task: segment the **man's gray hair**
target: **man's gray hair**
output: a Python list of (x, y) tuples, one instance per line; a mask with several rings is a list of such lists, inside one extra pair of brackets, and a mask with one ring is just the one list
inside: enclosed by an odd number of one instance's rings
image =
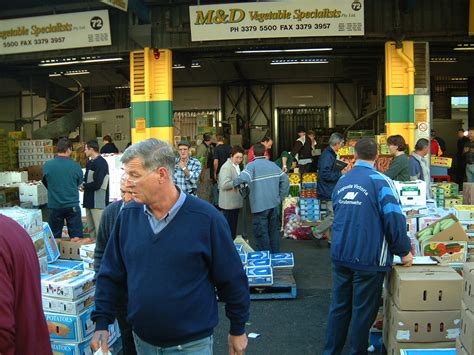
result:
[(142, 158), (145, 169), (151, 171), (161, 167), (163, 167), (167, 169), (171, 177), (173, 176), (175, 164), (175, 155), (170, 144), (164, 141), (153, 138), (151, 138), (139, 142), (132, 145), (126, 149), (121, 158), (122, 164), (125, 164), (136, 158)]
[(331, 147), (344, 141), (344, 138), (342, 134), (335, 132), (337, 133), (332, 133), (329, 139), (329, 146), (331, 146)]

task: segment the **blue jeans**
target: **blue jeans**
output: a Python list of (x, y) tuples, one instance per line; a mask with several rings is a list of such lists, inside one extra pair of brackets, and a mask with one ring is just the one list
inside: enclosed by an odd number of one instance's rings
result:
[(64, 221), (66, 218), (66, 223), (68, 230), (69, 237), (73, 238), (77, 237), (82, 238), (83, 236), (83, 228), (81, 216), (81, 211), (79, 205), (75, 206), (66, 208), (60, 208), (50, 209), (50, 214), (48, 220), (52, 233), (53, 231), (54, 238), (62, 238), (62, 230), (64, 225)]
[(206, 355), (213, 355), (213, 337), (212, 335), (208, 337), (180, 345), (168, 347), (163, 347), (155, 346), (151, 344), (147, 343), (141, 339), (134, 333), (133, 333), (136, 349), (138, 355)]
[(279, 253), (280, 249), (280, 228), (279, 211), (277, 207), (260, 212), (252, 214), (253, 220), (253, 233), (256, 240), (258, 250), (269, 250), (273, 253)]
[(467, 182), (474, 182), (474, 164), (467, 164), (466, 167)]
[(376, 317), (379, 307), (385, 273), (381, 272), (358, 271), (333, 264), (332, 279), (333, 277), (332, 298), (329, 312), (325, 347), (323, 354), (330, 355), (341, 354), (343, 348), (346, 340), (349, 324), (351, 324), (350, 351), (351, 355), (367, 355), (369, 331)]

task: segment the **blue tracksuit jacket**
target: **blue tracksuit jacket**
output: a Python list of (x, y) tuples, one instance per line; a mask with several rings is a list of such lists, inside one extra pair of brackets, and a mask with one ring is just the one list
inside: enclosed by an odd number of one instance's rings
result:
[(352, 170), (341, 177), (335, 187), (332, 197), (334, 212), (334, 221), (332, 229), (332, 243), (331, 250), (332, 260), (336, 264), (357, 270), (372, 271), (390, 271), (394, 255), (405, 256), (411, 251), (411, 243), (406, 231), (406, 221), (401, 209), (398, 195), (390, 178), (375, 170), (373, 166), (363, 161), (357, 161)]

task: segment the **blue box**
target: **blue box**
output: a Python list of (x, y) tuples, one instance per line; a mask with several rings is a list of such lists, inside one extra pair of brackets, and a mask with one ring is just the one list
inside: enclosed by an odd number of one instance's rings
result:
[(276, 254), (271, 254), (271, 264), (273, 268), (282, 268), (280, 269), (287, 268), (293, 268), (294, 266), (294, 257), (293, 253), (274, 253)]
[(237, 249), (238, 252), (243, 252), (243, 245), (241, 244), (234, 244), (236, 249)]
[(60, 254), (60, 252), (54, 236), (48, 223), (44, 222), (43, 225), (43, 235), (44, 241), (46, 248), (46, 252), (48, 260), (48, 263), (51, 263), (55, 261), (59, 258)]
[(238, 252), (239, 256), (241, 260), (242, 264), (246, 264), (247, 262), (247, 253), (243, 252)]
[(401, 355), (456, 355), (456, 349), (416, 349), (412, 350), (408, 349), (402, 349), (401, 351)]
[(76, 299), (80, 297), (95, 288), (94, 272), (89, 270), (79, 270), (73, 269), (71, 270), (64, 270), (66, 271), (41, 279), (41, 285), (42, 295), (46, 297), (53, 297), (72, 300)]
[(88, 308), (94, 305), (95, 295), (94, 291), (91, 291), (83, 296), (77, 300), (66, 300), (53, 297), (42, 297), (42, 303), (44, 311), (71, 315), (75, 315), (79, 314)]
[(53, 341), (66, 342), (72, 342), (77, 343), (81, 342), (94, 332), (95, 327), (90, 317), (94, 307), (90, 307), (80, 314), (78, 315), (70, 315), (48, 312), (44, 312), (50, 335), (50, 339)]
[(271, 267), (247, 267), (246, 272), (248, 278), (249, 286), (269, 286), (273, 285), (273, 272)]
[(247, 253), (247, 260), (258, 259), (270, 259), (270, 252), (266, 250), (264, 251), (259, 251), (251, 252)]
[(270, 259), (249, 259), (247, 263), (247, 267), (256, 267), (258, 266), (263, 267), (263, 266), (267, 267), (271, 266), (271, 262)]

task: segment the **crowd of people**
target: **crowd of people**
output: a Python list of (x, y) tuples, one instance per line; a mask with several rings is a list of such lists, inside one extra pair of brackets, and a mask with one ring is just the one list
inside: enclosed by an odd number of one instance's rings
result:
[[(247, 164), (243, 165), (244, 148), (226, 144), (223, 136), (218, 136), (214, 143), (211, 135), (206, 133), (193, 156), (190, 142), (184, 138), (177, 145), (177, 151), (168, 143), (155, 139), (144, 140), (128, 147), (121, 157), (124, 173), (121, 180), (121, 200), (108, 204), (108, 165), (99, 152), (114, 150), (109, 140), (101, 150), (96, 140), (87, 141), (84, 148), (88, 160), (84, 176), (79, 164), (70, 159), (72, 144), (67, 138), (57, 142), (57, 157), (45, 163), (43, 181), (48, 190), (49, 223), (56, 238), (61, 237), (65, 220), (71, 239), (83, 241), (79, 190), (85, 192), (83, 203), (93, 238), (96, 242), (94, 267), (97, 273), (96, 306), (92, 316), (96, 329), (90, 347), (107, 351), (108, 325), (118, 318), (125, 354), (173, 353), (190, 354), (212, 354), (213, 330), (218, 321), (216, 296), (226, 304), (226, 315), (230, 321), (228, 341), (230, 354), (244, 354), (247, 344), (245, 325), (249, 319), (250, 301), (248, 281), (233, 242), (237, 235), (238, 217), (248, 195), (251, 210), (253, 235), (256, 249), (280, 253), (281, 228), (280, 205), (289, 193), (289, 172), (296, 167), (301, 173), (313, 171), (317, 144), (314, 133), (298, 126), (296, 143), (274, 162), (271, 158), (272, 138), (264, 137), (249, 149)], [(344, 144), (344, 135), (334, 132), (329, 138), (328, 145), (317, 159), (317, 192), (328, 213), (314, 233), (315, 238), (330, 236), (333, 286), (324, 354), (341, 354), (351, 323), (351, 353), (366, 353), (370, 325), (375, 318), (385, 273), (391, 270), (393, 255), (399, 255), (403, 265), (410, 266), (413, 258), (399, 199), (393, 181), (422, 180), (430, 184), (430, 163), (427, 159), (434, 145), (427, 139), (418, 139), (409, 159), (405, 141), (401, 135), (388, 136), (387, 145), (393, 160), (385, 174), (376, 170), (377, 146), (374, 139), (364, 138), (355, 144), (355, 165), (350, 169), (337, 167), (338, 151)], [(19, 281), (5, 272), (12, 265), (22, 271), (27, 264), (17, 265), (22, 258), (32, 258), (27, 247), (20, 251), (7, 236), (11, 223), (1, 217), (0, 244), (7, 244), (13, 255), (0, 261), (9, 264), (0, 268), (0, 288), (7, 287), (10, 293), (0, 291), (0, 301), (9, 298)], [(0, 303), (0, 340), (0, 353), (7, 353), (14, 348), (23, 351), (26, 345), (17, 343), (10, 328), (2, 327), (5, 322), (13, 323), (25, 314), (20, 301)], [(469, 139), (460, 146), (467, 173), (474, 165), (474, 131), (469, 130)], [(35, 277), (30, 284), (17, 286), (33, 288), (31, 305), (37, 307), (39, 279)], [(45, 336), (43, 320), (38, 320), (34, 338)], [(133, 302), (127, 301), (133, 294)]]

